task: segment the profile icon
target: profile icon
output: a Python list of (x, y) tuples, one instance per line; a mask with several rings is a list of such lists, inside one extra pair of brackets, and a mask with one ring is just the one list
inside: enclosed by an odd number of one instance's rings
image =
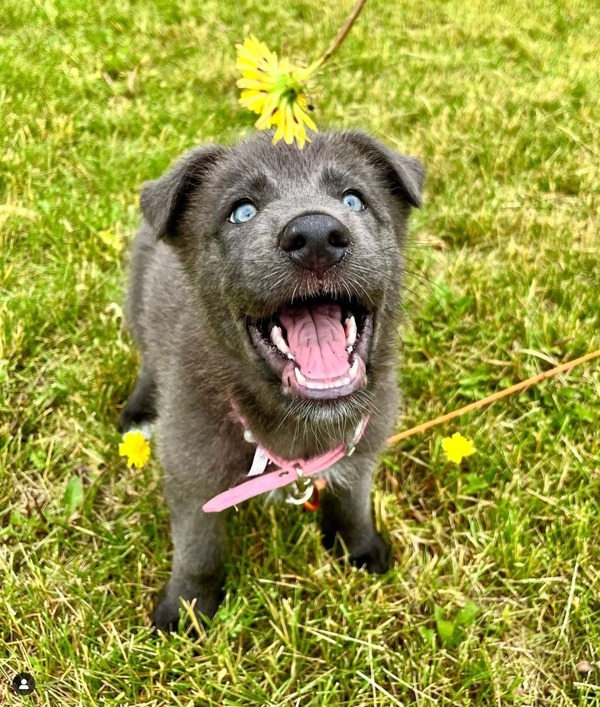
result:
[(35, 680), (29, 673), (19, 673), (12, 679), (12, 688), (15, 693), (21, 695), (28, 695), (34, 692), (35, 688)]

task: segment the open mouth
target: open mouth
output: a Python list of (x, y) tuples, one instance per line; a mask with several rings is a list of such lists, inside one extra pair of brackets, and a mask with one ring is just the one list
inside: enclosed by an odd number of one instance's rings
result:
[(373, 315), (355, 299), (335, 299), (331, 297), (320, 297), (284, 306), (270, 317), (247, 322), (248, 329), (255, 348), (274, 372), (281, 378), (284, 393), (306, 399), (321, 400), (331, 400), (349, 396), (367, 385), (366, 365), (373, 326)]

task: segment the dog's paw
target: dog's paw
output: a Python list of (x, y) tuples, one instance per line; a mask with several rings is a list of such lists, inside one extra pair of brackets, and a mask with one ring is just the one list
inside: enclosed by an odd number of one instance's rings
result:
[(357, 552), (350, 555), (350, 562), (357, 567), (366, 569), (369, 573), (378, 574), (383, 574), (390, 568), (391, 554), (391, 547), (376, 533), (366, 547), (362, 548)]
[(118, 425), (119, 432), (123, 433), (133, 428), (138, 428), (145, 424), (150, 425), (156, 417), (156, 387), (153, 378), (143, 371), (138, 378), (134, 389), (126, 405), (121, 414)]
[[(190, 622), (190, 618), (179, 596), (172, 596), (166, 593), (155, 606), (153, 614), (153, 627), (158, 631), (166, 633), (177, 632), (180, 618), (185, 622)], [(203, 598), (197, 597), (188, 601), (199, 622), (207, 629), (211, 620), (217, 611), (222, 599), (222, 592), (217, 593), (213, 592), (204, 596)]]
[(139, 429), (143, 432), (144, 436), (148, 439), (152, 436), (152, 427), (155, 417), (154, 415), (145, 410), (133, 409), (128, 404), (122, 412), (118, 422), (118, 431), (123, 434), (129, 431)]
[(156, 605), (153, 614), (153, 626), (155, 630), (166, 633), (172, 633), (177, 631), (179, 620), (179, 601), (174, 602), (168, 599), (164, 599)]

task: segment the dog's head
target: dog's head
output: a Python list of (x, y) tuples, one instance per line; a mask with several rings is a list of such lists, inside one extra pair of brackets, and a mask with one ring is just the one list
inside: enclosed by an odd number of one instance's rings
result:
[(158, 236), (177, 251), (209, 335), (238, 377), (246, 378), (247, 387), (267, 397), (276, 395), (288, 406), (332, 417), (339, 404), (362, 407), (395, 338), (402, 267), (402, 246), (410, 207), (420, 206), (424, 171), (418, 160), (398, 154), (366, 134), (355, 131), (315, 135), (304, 151), (281, 143), (272, 146), (269, 135), (259, 135), (235, 147), (209, 146), (193, 150), (162, 178), (146, 184), (140, 201), (144, 215)]

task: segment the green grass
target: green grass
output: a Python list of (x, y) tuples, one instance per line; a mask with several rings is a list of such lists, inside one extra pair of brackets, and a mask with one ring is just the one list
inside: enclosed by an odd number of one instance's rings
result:
[[(386, 451), (377, 475), (374, 499), (378, 522), (387, 527), (394, 549), (394, 569), (380, 579), (334, 562), (321, 548), (313, 517), (249, 502), (232, 521), (233, 548), (225, 602), (207, 634), (153, 637), (149, 630), (152, 601), (168, 577), (171, 550), (158, 464), (131, 473), (118, 457), (115, 423), (135, 376), (136, 354), (121, 322), (127, 251), (138, 220), (137, 193), (141, 183), (160, 174), (187, 147), (209, 141), (233, 142), (252, 130), (253, 117), (237, 108), (233, 45), (251, 31), (294, 57), (316, 58), (351, 8), (301, 0), (255, 3), (178, 0), (35, 0), (2, 0), (0, 18), (0, 676), (5, 683), (23, 669), (37, 677), (37, 695), (21, 700), (0, 686), (0, 703), (48, 705), (600, 705), (600, 667), (586, 674), (576, 669), (579, 661), (600, 662), (600, 374), (596, 362)], [(388, 2), (371, 0), (345, 44), (323, 74), (314, 100), (320, 127), (360, 127), (424, 161), (429, 172), (424, 207), (412, 221), (401, 378), (405, 397), (397, 428), (416, 424), (600, 346), (598, 200), (600, 28), (595, 4), (581, 0)], [(459, 469), (443, 461), (440, 438), (459, 429), (474, 440), (478, 451)], [(71, 479), (81, 479), (83, 498), (64, 494)]]

